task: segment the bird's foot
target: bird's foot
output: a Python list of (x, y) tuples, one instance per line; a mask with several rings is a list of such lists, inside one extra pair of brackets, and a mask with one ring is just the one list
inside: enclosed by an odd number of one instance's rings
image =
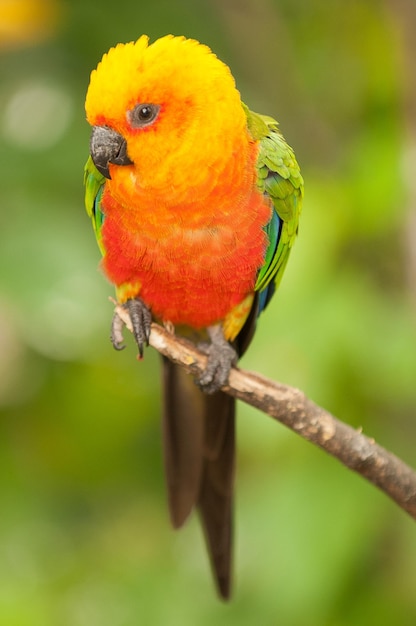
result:
[(201, 390), (208, 394), (212, 394), (218, 391), (222, 387), (227, 384), (231, 367), (235, 365), (238, 359), (237, 352), (224, 337), (222, 326), (217, 325), (207, 328), (208, 335), (210, 339), (210, 343), (201, 343), (197, 345), (208, 357), (207, 364), (204, 371), (196, 383)]
[(145, 345), (148, 347), (151, 328), (152, 317), (149, 308), (144, 304), (142, 300), (137, 298), (127, 300), (124, 304), (119, 305), (114, 314), (111, 327), (111, 333), (110, 337), (113, 347), (117, 350), (122, 350), (125, 346), (123, 343), (123, 329), (125, 325), (132, 331), (139, 350), (139, 358), (143, 358), (143, 349)]

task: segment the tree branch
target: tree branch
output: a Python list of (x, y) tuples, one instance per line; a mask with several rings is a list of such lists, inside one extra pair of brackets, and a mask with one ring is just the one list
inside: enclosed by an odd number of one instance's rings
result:
[[(374, 484), (396, 502), (399, 506), (416, 520), (416, 472), (398, 458), (361, 433), (340, 421), (307, 398), (303, 392), (298, 389), (277, 383), (257, 374), (237, 368), (231, 370), (228, 386), (223, 388), (223, 391), (264, 412), (335, 457), (342, 463)], [(150, 337), (150, 345), (173, 362), (183, 366), (189, 373), (198, 376), (204, 369), (207, 357), (199, 351), (192, 342), (177, 337), (157, 324), (152, 324), (152, 331)]]
[[(260, 375), (236, 367), (231, 370), (228, 384), (223, 391), (257, 408), (296, 432), (302, 437), (318, 446), (336, 458), (349, 468), (366, 478), (396, 502), (404, 510), (416, 520), (416, 472), (397, 457), (377, 444), (373, 440), (339, 420), (307, 398), (304, 393), (295, 388), (275, 382)], [(207, 357), (197, 349), (193, 343), (178, 337), (159, 325), (153, 323), (149, 342), (152, 347), (175, 363), (184, 367), (191, 374), (198, 377), (204, 369)], [(129, 328), (130, 319), (125, 317), (125, 311), (120, 307), (115, 308)]]

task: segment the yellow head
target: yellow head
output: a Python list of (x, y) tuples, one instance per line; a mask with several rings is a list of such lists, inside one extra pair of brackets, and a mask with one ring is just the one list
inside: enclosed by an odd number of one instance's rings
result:
[[(141, 187), (156, 190), (169, 186), (172, 190), (183, 185), (185, 169), (188, 185), (191, 178), (194, 183), (209, 170), (223, 169), (223, 162), (230, 159), (230, 155), (241, 150), (241, 136), (247, 142), (246, 120), (237, 89), (229, 68), (214, 55), (208, 47), (194, 40), (168, 35), (150, 44), (147, 36), (140, 37), (135, 43), (119, 44), (106, 53), (92, 74), (86, 98), (87, 121), (93, 126), (106, 127), (113, 130), (125, 140), (124, 148), (128, 156), (124, 163), (131, 161)], [(115, 166), (110, 164), (109, 172), (112, 177)]]

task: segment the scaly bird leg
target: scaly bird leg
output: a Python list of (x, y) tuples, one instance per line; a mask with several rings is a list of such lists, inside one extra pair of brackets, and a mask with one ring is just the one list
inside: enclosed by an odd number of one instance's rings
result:
[(227, 383), (231, 367), (236, 364), (238, 357), (237, 352), (224, 337), (222, 326), (220, 324), (206, 328), (211, 342), (210, 344), (199, 344), (199, 346), (208, 357), (207, 364), (202, 376), (195, 382), (205, 393), (212, 394), (217, 391)]
[[(126, 311), (131, 323), (131, 328), (139, 350), (139, 357), (142, 358), (144, 345), (148, 346), (152, 319), (150, 309), (138, 298), (128, 300), (120, 307)], [(113, 346), (116, 350), (120, 350), (124, 349), (123, 338), (122, 332), (125, 325), (128, 325), (125, 319), (116, 311), (113, 317), (110, 338)]]

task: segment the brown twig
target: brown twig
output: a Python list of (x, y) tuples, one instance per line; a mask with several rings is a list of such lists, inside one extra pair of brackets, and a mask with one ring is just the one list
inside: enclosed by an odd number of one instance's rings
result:
[[(261, 410), (335, 457), (345, 465), (363, 476), (392, 498), (399, 506), (416, 519), (416, 472), (395, 456), (377, 444), (371, 439), (337, 419), (310, 400), (298, 389), (275, 382), (260, 375), (237, 368), (232, 368), (228, 386), (222, 389), (227, 393)], [(162, 354), (182, 366), (191, 374), (198, 375), (204, 368), (207, 359), (191, 342), (177, 337), (159, 325), (153, 324), (150, 339), (150, 345)]]

